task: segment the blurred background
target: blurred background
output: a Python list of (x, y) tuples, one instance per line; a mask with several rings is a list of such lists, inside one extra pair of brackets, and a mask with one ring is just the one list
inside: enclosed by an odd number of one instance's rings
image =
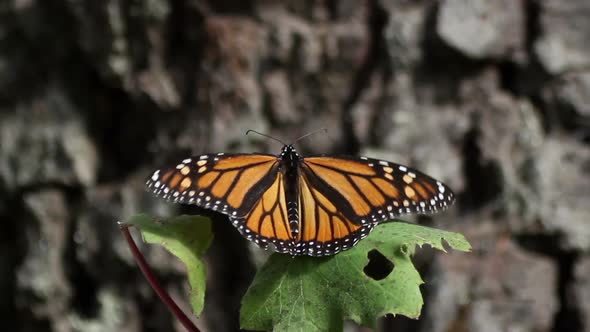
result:
[[(382, 331), (590, 331), (590, 42), (590, 1), (584, 0), (295, 1), (165, 0), (1, 0), (0, 9), (0, 317), (5, 331), (183, 331), (142, 278), (115, 223), (141, 211), (164, 216), (201, 211), (156, 200), (143, 187), (145, 178), (160, 164), (207, 152), (280, 152), (279, 143), (244, 132), (251, 128), (287, 141), (319, 128), (328, 128), (328, 134), (318, 134), (297, 144), (300, 152), (365, 155), (410, 165), (448, 183), (458, 195), (457, 205), (440, 215), (404, 219), (465, 234), (474, 247), (473, 253), (438, 254), (424, 247), (415, 258), (426, 282), (422, 288), (426, 301), (419, 321), (390, 316), (379, 320)], [(268, 254), (244, 240), (223, 216), (213, 215), (216, 238), (207, 255), (208, 283), (205, 311), (196, 322), (205, 331), (237, 331), (239, 302), (256, 270)], [(169, 291), (188, 309), (183, 266), (158, 247), (142, 246), (145, 253)], [(349, 322), (346, 331), (365, 331)]]

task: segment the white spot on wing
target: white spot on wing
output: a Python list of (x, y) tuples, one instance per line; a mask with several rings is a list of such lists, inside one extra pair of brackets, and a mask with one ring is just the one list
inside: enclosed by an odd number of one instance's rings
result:
[(152, 178), (153, 181), (156, 181), (157, 180), (159, 176), (160, 170), (156, 170), (153, 174), (151, 178)]

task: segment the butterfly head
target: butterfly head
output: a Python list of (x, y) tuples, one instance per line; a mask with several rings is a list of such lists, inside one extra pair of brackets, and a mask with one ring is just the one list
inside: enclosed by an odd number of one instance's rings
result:
[(292, 144), (288, 144), (290, 145), (286, 145), (283, 147), (279, 156), (280, 159), (286, 161), (297, 161), (301, 158), (300, 157), (295, 148)]

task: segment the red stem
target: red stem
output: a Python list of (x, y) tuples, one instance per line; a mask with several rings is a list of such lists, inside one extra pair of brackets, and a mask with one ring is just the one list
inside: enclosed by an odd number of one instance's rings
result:
[(187, 331), (192, 332), (200, 332), (200, 331), (171, 298), (167, 292), (163, 289), (147, 263), (143, 255), (136, 245), (128, 229), (129, 225), (123, 225), (119, 228), (123, 234), (134, 257), (140, 269), (153, 289), (171, 312), (181, 323)]

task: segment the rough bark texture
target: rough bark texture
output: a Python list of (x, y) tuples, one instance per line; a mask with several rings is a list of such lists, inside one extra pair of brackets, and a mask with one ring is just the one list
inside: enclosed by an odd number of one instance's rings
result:
[[(388, 317), (380, 324), (385, 331), (590, 331), (590, 105), (590, 4), (587, 0), (419, 1), (247, 1), (161, 0), (139, 1), (7, 0), (0, 2), (0, 219), (3, 225), (0, 237), (0, 315), (4, 331), (181, 331), (141, 277), (114, 223), (138, 212), (168, 214), (201, 212), (156, 200), (143, 190), (144, 178), (158, 163), (208, 151), (279, 151), (275, 142), (244, 135), (245, 129), (254, 129), (288, 140), (321, 127), (329, 128), (328, 136), (317, 135), (299, 143), (302, 152), (364, 154), (412, 165), (447, 182), (459, 195), (458, 204), (447, 213), (418, 220), (466, 234), (474, 246), (474, 253), (418, 257), (424, 272), (426, 304), (420, 321)], [(209, 285), (204, 315), (196, 322), (206, 331), (236, 331), (239, 302), (264, 254), (242, 239), (223, 217), (214, 215), (216, 239), (208, 255)], [(156, 247), (143, 248), (169, 290), (182, 300), (187, 290), (180, 264)]]

